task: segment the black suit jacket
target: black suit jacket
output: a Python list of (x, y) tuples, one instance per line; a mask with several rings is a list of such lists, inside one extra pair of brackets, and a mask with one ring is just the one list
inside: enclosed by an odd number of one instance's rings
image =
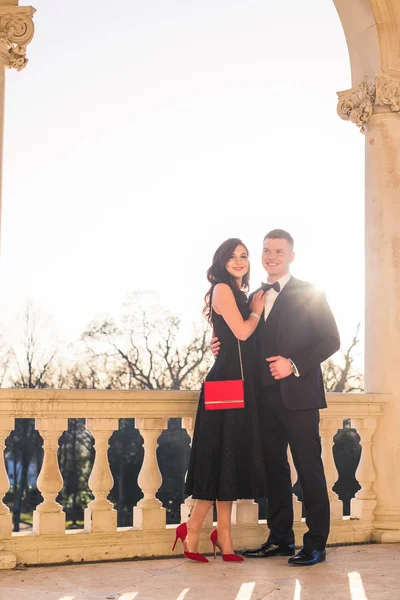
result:
[[(340, 338), (334, 317), (323, 293), (315, 288), (312, 284), (291, 277), (276, 299), (275, 303), (280, 303), (277, 330), (277, 342), (278, 354), (293, 361), (300, 374), (300, 378), (292, 375), (279, 381), (284, 405), (289, 410), (300, 410), (312, 408), (323, 408), (327, 406), (321, 369), (320, 365), (340, 348)], [(264, 335), (264, 315), (262, 315), (256, 333), (258, 344), (258, 353), (262, 352), (261, 336)], [(268, 357), (261, 356), (260, 364), (269, 370), (269, 364), (264, 359)]]

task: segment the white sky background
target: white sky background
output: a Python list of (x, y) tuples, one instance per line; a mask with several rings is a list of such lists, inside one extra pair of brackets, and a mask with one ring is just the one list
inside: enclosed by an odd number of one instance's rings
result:
[(285, 0), (120, 0), (114, 5), (107, 0), (36, 0), (36, 36), (28, 48), (30, 61), (23, 73), (7, 72), (2, 241), (0, 319), (9, 323), (27, 297), (51, 317), (57, 337), (68, 342), (77, 339), (89, 321), (100, 313), (115, 313), (132, 290), (155, 290), (164, 306), (182, 315), (189, 325), (200, 316), (207, 284), (205, 274), (217, 245), (228, 237), (241, 237), (251, 250), (253, 289), (264, 275), (260, 263), (262, 236), (276, 226), (289, 230), (295, 238), (297, 255), (292, 274), (323, 286), (334, 311), (345, 346), (363, 317), (364, 275), (363, 243), (364, 139), (354, 125), (341, 121), (336, 112), (336, 92), (351, 87), (349, 58), (343, 32), (332, 0)]

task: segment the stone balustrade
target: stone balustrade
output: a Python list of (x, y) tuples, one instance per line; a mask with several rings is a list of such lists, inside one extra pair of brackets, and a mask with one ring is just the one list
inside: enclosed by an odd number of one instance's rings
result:
[[(44, 458), (36, 485), (44, 498), (33, 513), (33, 531), (12, 533), (11, 513), (2, 500), (9, 489), (9, 482), (4, 460), (0, 460), (0, 568), (9, 568), (17, 563), (37, 564), (75, 562), (170, 555), (175, 526), (166, 525), (166, 511), (156, 496), (162, 482), (156, 454), (158, 438), (167, 427), (168, 418), (182, 417), (182, 425), (192, 438), (198, 392), (157, 391), (37, 390), (3, 389), (0, 393), (0, 446), (4, 448), (4, 442), (14, 427), (14, 418), (34, 418), (36, 428), (44, 440)], [(373, 438), (389, 395), (382, 394), (328, 394), (329, 408), (321, 412), (321, 436), (323, 457), (330, 496), (332, 525), (329, 544), (371, 541), (374, 535), (374, 511), (377, 500), (373, 485), (379, 465), (373, 463)], [(56, 498), (63, 485), (57, 457), (58, 440), (67, 427), (69, 418), (85, 418), (87, 428), (95, 440), (95, 458), (88, 485), (94, 497), (85, 510), (83, 530), (65, 530), (65, 513)], [(118, 528), (116, 510), (107, 498), (114, 484), (107, 456), (109, 438), (118, 427), (118, 418), (135, 418), (135, 426), (143, 437), (144, 457), (138, 481), (144, 496), (133, 510), (133, 527)], [(361, 437), (362, 453), (357, 475), (361, 488), (351, 503), (351, 517), (343, 517), (342, 503), (332, 489), (338, 477), (332, 451), (334, 436), (348, 417)], [(235, 502), (232, 521), (236, 549), (257, 544), (267, 538), (267, 523), (258, 519), (258, 506), (251, 498)], [(296, 543), (300, 544), (305, 525), (301, 518), (302, 505), (294, 495)], [(208, 538), (212, 525), (211, 510), (202, 530), (200, 552), (211, 552)], [(182, 522), (188, 518), (193, 501), (189, 497), (181, 507)], [(297, 480), (293, 469), (292, 479)]]

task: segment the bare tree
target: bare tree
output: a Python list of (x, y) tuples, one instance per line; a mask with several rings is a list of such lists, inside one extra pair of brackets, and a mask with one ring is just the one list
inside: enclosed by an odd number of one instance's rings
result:
[(154, 305), (147, 306), (142, 304), (140, 296), (136, 294), (125, 307), (123, 315), (119, 324), (113, 319), (106, 317), (90, 324), (83, 336), (90, 356), (98, 359), (101, 355), (114, 370), (114, 379), (113, 384), (126, 389), (197, 389), (209, 368), (211, 359), (209, 349), (209, 330), (205, 327), (201, 330), (194, 330), (190, 343), (181, 343), (181, 320), (176, 316)]
[(346, 393), (363, 391), (363, 376), (359, 369), (355, 368), (355, 351), (360, 341), (359, 335), (360, 327), (358, 323), (355, 333), (349, 346), (346, 350), (342, 351), (342, 364), (339, 364), (330, 359), (324, 362), (322, 368), (323, 376), (325, 385), (325, 389), (329, 392), (337, 392)]
[(12, 366), (10, 380), (11, 387), (32, 388), (41, 388), (54, 387), (54, 375), (56, 366), (55, 362), (57, 351), (54, 347), (54, 342), (49, 342), (51, 336), (48, 323), (42, 313), (33, 306), (32, 302), (28, 301), (24, 308), (22, 318), (22, 328), (19, 341), (14, 344), (11, 349), (12, 361)]
[(11, 349), (5, 340), (4, 333), (0, 332), (0, 387), (2, 387), (6, 379), (10, 365), (12, 354)]
[(56, 387), (60, 389), (120, 389), (120, 382), (118, 373), (116, 371), (115, 361), (106, 355), (98, 355), (89, 351), (85, 345), (83, 353), (81, 350), (81, 343), (77, 343), (72, 350), (73, 360), (68, 366), (66, 363), (60, 363), (56, 378)]

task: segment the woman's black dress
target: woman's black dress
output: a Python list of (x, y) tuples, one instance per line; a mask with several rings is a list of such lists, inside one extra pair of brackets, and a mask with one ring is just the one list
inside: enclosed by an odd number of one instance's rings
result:
[[(204, 405), (204, 390), (201, 391), (195, 425), (191, 453), (185, 487), (185, 493), (196, 499), (229, 501), (262, 497), (265, 495), (263, 458), (260, 439), (257, 400), (257, 364), (255, 338), (254, 333), (248, 340), (240, 342), (244, 375), (245, 409), (216, 410), (206, 411)], [(220, 351), (213, 366), (206, 377), (206, 381), (240, 379), (241, 375), (238, 345), (237, 339), (222, 317), (213, 311), (213, 321), (214, 331), (221, 343)], [(250, 309), (244, 304), (238, 307), (244, 319), (248, 318)]]

